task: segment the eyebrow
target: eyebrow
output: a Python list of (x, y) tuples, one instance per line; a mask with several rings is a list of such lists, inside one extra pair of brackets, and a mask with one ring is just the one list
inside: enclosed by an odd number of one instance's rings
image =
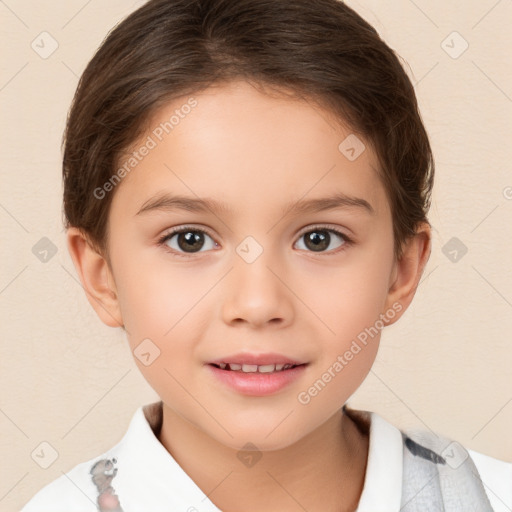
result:
[[(182, 210), (201, 213), (211, 212), (218, 213), (231, 213), (231, 209), (225, 202), (219, 201), (209, 198), (195, 198), (186, 196), (166, 194), (164, 194), (148, 199), (141, 207), (136, 215), (151, 211), (167, 211)], [(343, 193), (337, 193), (326, 197), (305, 200), (303, 199), (291, 203), (284, 207), (282, 211), (282, 215), (292, 215), (308, 213), (314, 213), (328, 210), (353, 208), (362, 209), (372, 215), (376, 212), (369, 202), (364, 199), (347, 195)]]

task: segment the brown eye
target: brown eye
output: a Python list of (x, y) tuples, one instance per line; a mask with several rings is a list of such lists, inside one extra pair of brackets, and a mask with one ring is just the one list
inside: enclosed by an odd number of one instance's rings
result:
[[(303, 233), (299, 239), (300, 240), (304, 239), (305, 243), (304, 244), (307, 250), (314, 252), (329, 252), (343, 245), (348, 242), (348, 238), (341, 233), (333, 229), (321, 228), (315, 228)], [(336, 239), (341, 240), (338, 244), (326, 251), (333, 242), (336, 242)]]
[[(196, 253), (201, 251), (206, 245), (206, 250), (213, 248), (217, 245), (209, 235), (205, 231), (198, 229), (185, 228), (180, 230), (177, 230), (165, 236), (160, 242), (161, 244), (166, 246), (179, 253)], [(211, 246), (207, 246), (209, 242)]]
[(184, 250), (186, 252), (195, 252), (201, 249), (204, 244), (204, 235), (201, 233), (188, 231), (188, 232), (179, 233), (177, 239), (177, 243), (180, 249)]

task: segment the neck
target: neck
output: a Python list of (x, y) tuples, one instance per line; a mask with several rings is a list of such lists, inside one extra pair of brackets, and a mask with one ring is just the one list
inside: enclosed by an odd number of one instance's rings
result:
[(257, 463), (244, 465), (237, 456), (239, 452), (218, 442), (163, 404), (163, 420), (158, 439), (183, 469), (218, 508), (224, 512), (287, 511), (317, 511), (328, 512), (355, 511), (363, 488), (368, 452), (368, 436), (360, 431), (352, 419), (340, 409), (322, 425), (296, 443), (282, 449), (263, 452)]

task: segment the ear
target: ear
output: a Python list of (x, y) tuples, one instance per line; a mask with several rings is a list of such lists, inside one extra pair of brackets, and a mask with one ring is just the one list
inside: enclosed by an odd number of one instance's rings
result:
[(107, 325), (113, 327), (123, 327), (122, 319), (114, 280), (108, 261), (92, 246), (84, 233), (76, 227), (70, 227), (67, 231), (67, 241), (68, 249), (89, 302), (100, 318)]
[[(385, 305), (385, 312), (392, 308), (397, 314), (392, 319), (386, 320), (386, 324), (390, 325), (400, 318), (412, 301), (417, 289), (420, 280), (431, 253), (431, 231), (430, 226), (426, 223), (422, 223), (418, 228), (415, 235), (404, 242), (402, 253), (400, 258), (395, 262), (393, 270), (391, 274), (389, 290)], [(401, 307), (397, 307), (398, 303)]]

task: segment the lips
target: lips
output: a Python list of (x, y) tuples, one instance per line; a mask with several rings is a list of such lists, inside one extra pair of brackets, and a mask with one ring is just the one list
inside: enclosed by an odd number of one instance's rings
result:
[(251, 396), (266, 396), (276, 394), (290, 386), (304, 375), (305, 370), (309, 363), (304, 363), (299, 360), (278, 354), (238, 354), (213, 361), (205, 365), (211, 375), (222, 385), (239, 394)]

